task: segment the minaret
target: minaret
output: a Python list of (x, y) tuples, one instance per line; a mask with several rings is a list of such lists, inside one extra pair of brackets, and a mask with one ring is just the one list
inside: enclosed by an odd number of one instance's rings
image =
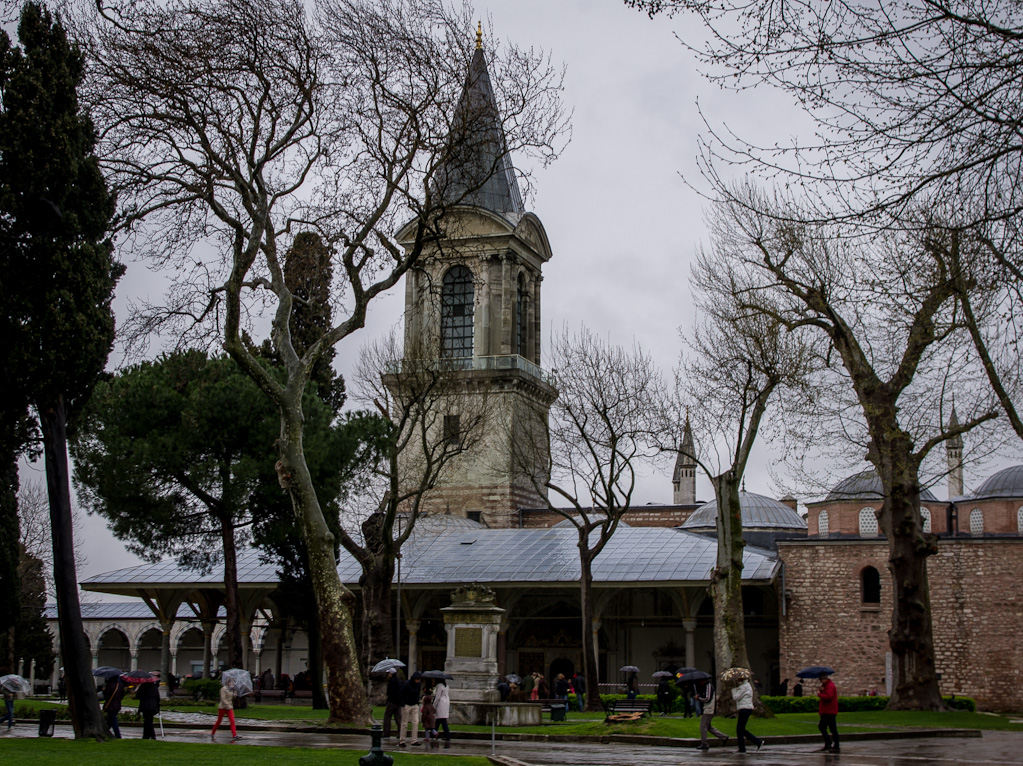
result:
[(689, 418), (687, 413), (682, 443), (673, 472), (673, 504), (678, 505), (696, 504), (696, 472), (695, 449)]
[[(447, 158), (436, 176), (435, 194), (445, 203), (439, 239), (428, 242), (415, 268), (406, 277), (405, 314), (405, 357), (436, 360), (436, 368), (447, 370), (447, 382), (454, 393), (437, 420), (456, 433), (459, 426), (459, 409), (489, 412), (487, 433), (457, 458), (423, 503), (423, 510), (467, 516), (497, 527), (515, 526), (519, 508), (545, 506), (545, 492), (536, 489), (547, 477), (546, 439), (538, 438), (532, 464), (514, 446), (544, 432), (550, 408), (558, 393), (541, 367), (541, 268), (553, 255), (540, 219), (524, 209), (487, 67), (480, 29), (466, 84), (453, 118)], [(399, 242), (411, 249), (417, 229), (414, 220), (398, 233)]]
[[(948, 468), (948, 499), (963, 496), (963, 464), (962, 460), (963, 440), (960, 434), (957, 434), (946, 441)], [(953, 399), (952, 411), (948, 425), (948, 429), (958, 428), (959, 424)]]

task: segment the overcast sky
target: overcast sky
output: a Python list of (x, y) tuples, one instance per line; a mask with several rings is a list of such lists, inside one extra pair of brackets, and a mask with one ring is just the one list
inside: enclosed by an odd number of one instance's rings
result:
[[(778, 93), (766, 89), (740, 94), (725, 93), (699, 76), (693, 59), (673, 35), (687, 20), (651, 19), (616, 0), (493, 0), (476, 8), (498, 38), (545, 49), (566, 66), (565, 105), (574, 111), (572, 141), (556, 164), (535, 173), (531, 207), (545, 225), (554, 254), (544, 270), (543, 298), (544, 337), (566, 325), (573, 330), (583, 324), (619, 345), (641, 344), (669, 372), (680, 350), (679, 328), (690, 326), (694, 318), (688, 282), (689, 267), (698, 243), (705, 240), (703, 217), (705, 202), (679, 175), (701, 186), (696, 164), (697, 138), (703, 126), (695, 103), (714, 124), (726, 124), (761, 143), (785, 138), (800, 117)], [(107, 530), (102, 519), (85, 518), (81, 528), (86, 559), (82, 577), (136, 564), (137, 560)], [(399, 323), (403, 293), (399, 288), (371, 308), (367, 329), (343, 342), (340, 356), (352, 357), (364, 341)], [(117, 305), (121, 319), (127, 300), (153, 283), (142, 264), (132, 264), (118, 288)], [(644, 479), (638, 502), (672, 502), (670, 470)], [(763, 457), (757, 456), (746, 475), (748, 490), (776, 496)], [(698, 482), (698, 497), (710, 498), (709, 484)], [(27, 468), (41, 481), (41, 463)], [(690, 20), (687, 35), (698, 31)]]

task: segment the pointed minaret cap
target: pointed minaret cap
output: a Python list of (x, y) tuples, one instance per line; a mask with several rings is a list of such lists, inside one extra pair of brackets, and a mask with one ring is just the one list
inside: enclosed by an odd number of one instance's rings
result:
[(477, 28), (476, 48), (470, 63), (469, 74), (453, 118), (449, 142), (449, 157), (436, 174), (442, 199), (449, 204), (464, 204), (503, 214), (523, 214), (525, 210), (510, 156), (497, 102), (489, 75), (482, 43), (482, 26), (480, 21)]
[[(947, 449), (954, 449), (963, 450), (963, 440), (961, 434), (957, 434), (947, 440)], [(948, 429), (951, 430), (959, 427), (959, 423), (953, 397), (952, 410), (948, 424)]]

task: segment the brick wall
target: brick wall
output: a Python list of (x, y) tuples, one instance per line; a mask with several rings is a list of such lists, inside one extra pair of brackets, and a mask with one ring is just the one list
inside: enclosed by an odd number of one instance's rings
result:
[[(698, 504), (677, 506), (641, 506), (627, 512), (623, 517), (622, 521), (630, 526), (641, 527), (660, 527), (671, 528), (679, 526), (688, 519), (699, 505)], [(527, 508), (522, 513), (522, 527), (527, 528), (547, 528), (559, 523), (566, 518), (562, 515), (545, 509)]]
[[(785, 564), (786, 615), (780, 618), (779, 633), (781, 677), (795, 680), (796, 670), (813, 663), (834, 666), (840, 694), (861, 694), (875, 686), (882, 693), (892, 604), (885, 543), (871, 540), (813, 541), (780, 543), (779, 552)], [(1023, 589), (1023, 538), (997, 539), (941, 539), (938, 554), (928, 561), (937, 669), (943, 694), (960, 693), (975, 698), (980, 709), (1023, 711)], [(875, 566), (881, 574), (881, 604), (869, 605), (862, 603), (860, 574), (865, 566)]]

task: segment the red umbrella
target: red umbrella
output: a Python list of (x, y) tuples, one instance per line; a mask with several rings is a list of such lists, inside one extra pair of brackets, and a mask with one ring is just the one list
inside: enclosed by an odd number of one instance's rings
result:
[(136, 669), (122, 674), (121, 678), (130, 684), (153, 683), (158, 683), (159, 679), (157, 676), (149, 672)]

